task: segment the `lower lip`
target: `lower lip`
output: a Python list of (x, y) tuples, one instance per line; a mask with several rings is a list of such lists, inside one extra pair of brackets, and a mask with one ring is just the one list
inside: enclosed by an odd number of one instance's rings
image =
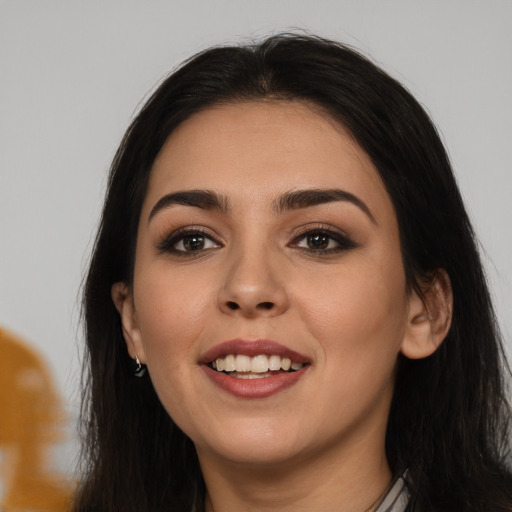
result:
[(225, 373), (219, 372), (212, 369), (206, 365), (200, 366), (212, 382), (225, 391), (237, 397), (251, 399), (266, 398), (276, 394), (288, 388), (297, 382), (305, 373), (309, 365), (304, 367), (300, 370), (287, 373), (279, 373), (266, 377), (254, 379), (246, 379), (231, 377)]

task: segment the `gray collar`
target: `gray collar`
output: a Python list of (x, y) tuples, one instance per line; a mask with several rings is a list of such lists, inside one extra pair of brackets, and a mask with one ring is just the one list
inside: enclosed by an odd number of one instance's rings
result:
[(406, 510), (409, 500), (409, 494), (404, 478), (399, 477), (384, 499), (375, 511), (376, 512), (403, 512)]

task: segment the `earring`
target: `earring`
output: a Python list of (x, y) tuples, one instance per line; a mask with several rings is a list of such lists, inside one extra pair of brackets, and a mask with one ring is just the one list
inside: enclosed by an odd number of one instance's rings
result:
[(139, 378), (143, 377), (145, 375), (146, 371), (146, 365), (143, 365), (140, 361), (138, 357), (139, 356), (135, 356), (135, 360), (133, 362), (133, 367), (134, 365), (133, 371), (133, 375)]

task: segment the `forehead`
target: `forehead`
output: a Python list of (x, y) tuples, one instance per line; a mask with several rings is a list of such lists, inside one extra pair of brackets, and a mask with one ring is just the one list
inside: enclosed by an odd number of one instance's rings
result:
[(343, 188), (380, 208), (392, 209), (387, 192), (370, 158), (343, 127), (320, 109), (301, 102), (289, 101), (263, 101), (220, 105), (199, 112), (180, 125), (167, 140), (154, 163), (147, 192), (147, 202), (154, 202), (163, 194), (179, 190), (208, 189), (251, 202), (292, 190), (312, 188)]

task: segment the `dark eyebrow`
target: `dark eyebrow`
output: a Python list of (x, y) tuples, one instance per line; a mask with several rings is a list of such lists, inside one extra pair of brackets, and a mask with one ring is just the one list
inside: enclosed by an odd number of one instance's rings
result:
[(367, 205), (361, 199), (349, 192), (339, 189), (308, 189), (302, 190), (291, 191), (282, 195), (274, 205), (274, 210), (278, 213), (288, 210), (310, 207), (326, 203), (338, 201), (344, 201), (352, 203), (364, 212), (374, 224), (378, 224)]
[(148, 222), (161, 210), (177, 204), (181, 205), (194, 207), (207, 210), (214, 210), (226, 213), (229, 207), (227, 198), (212, 191), (208, 190), (190, 190), (186, 191), (181, 191), (168, 194), (161, 197), (153, 207), (149, 215)]

